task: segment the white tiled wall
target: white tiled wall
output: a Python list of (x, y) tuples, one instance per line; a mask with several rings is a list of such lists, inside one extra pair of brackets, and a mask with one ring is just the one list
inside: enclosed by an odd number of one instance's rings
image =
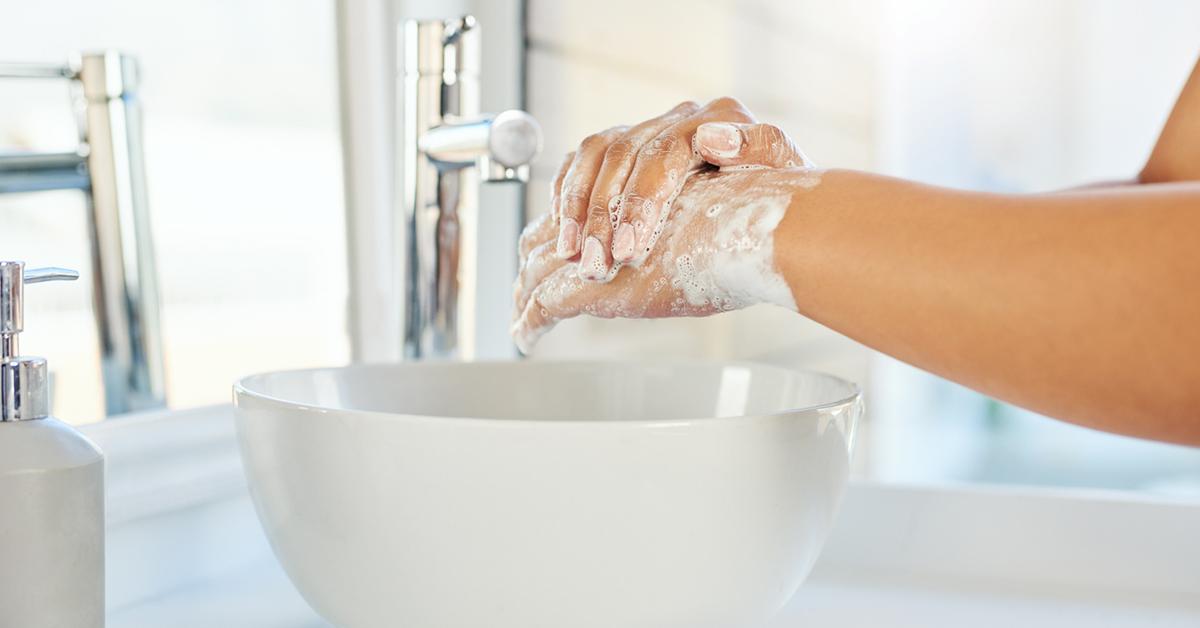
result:
[[(874, 166), (877, 54), (873, 2), (686, 0), (616, 0), (605, 2), (530, 0), (528, 7), (528, 108), (544, 125), (547, 149), (533, 171), (529, 204), (531, 217), (548, 209), (549, 185), (563, 156), (587, 134), (613, 125), (634, 123), (656, 115), (687, 99), (703, 102), (727, 94), (741, 99), (759, 118), (777, 124), (792, 134), (809, 156), (822, 165), (861, 168)], [(706, 319), (658, 321), (610, 321), (590, 319), (567, 321), (543, 340), (538, 356), (623, 356), (749, 358), (787, 363), (830, 371), (862, 382), (866, 377), (868, 352), (857, 344), (792, 313), (763, 307)]]

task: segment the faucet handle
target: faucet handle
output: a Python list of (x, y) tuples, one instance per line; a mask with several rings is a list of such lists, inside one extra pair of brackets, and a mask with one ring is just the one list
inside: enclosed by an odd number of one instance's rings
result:
[(476, 160), (481, 179), (486, 182), (527, 181), (529, 177), (529, 164), (542, 149), (542, 134), (540, 125), (534, 117), (522, 110), (507, 110), (492, 118), (487, 143), (488, 150)]
[(446, 120), (440, 125), (429, 130), (418, 139), (417, 148), (441, 168), (454, 169), (476, 166), (484, 182), (523, 181), (528, 179), (528, 165), (542, 148), (542, 134), (540, 125), (530, 114), (519, 110), (509, 110), (495, 115), (486, 115), (472, 120)]

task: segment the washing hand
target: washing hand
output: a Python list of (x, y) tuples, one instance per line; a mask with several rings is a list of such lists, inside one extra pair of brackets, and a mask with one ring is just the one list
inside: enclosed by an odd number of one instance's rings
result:
[(614, 264), (638, 264), (647, 258), (659, 238), (673, 198), (679, 193), (688, 174), (710, 165), (733, 167), (765, 166), (783, 168), (812, 166), (782, 131), (770, 125), (756, 124), (750, 113), (736, 100), (722, 97), (701, 108), (690, 102), (682, 103), (664, 114), (632, 127), (617, 127), (589, 136), (565, 159), (552, 188), (552, 214), (557, 237), (554, 251), (563, 259), (577, 259), (583, 280), (608, 281)]
[(523, 262), (514, 297), (517, 316), (511, 332), (522, 352), (528, 353), (538, 338), (561, 320), (584, 314), (604, 318), (656, 318), (680, 316), (706, 316), (760, 303), (770, 303), (796, 309), (792, 293), (774, 262), (774, 232), (790, 204), (793, 193), (816, 185), (821, 174), (811, 169), (795, 168), (734, 172), (709, 171), (692, 175), (674, 200), (659, 243), (640, 264), (608, 271), (607, 281), (585, 280), (574, 263), (558, 256), (552, 215), (547, 214), (530, 226), (522, 242)]
[(738, 101), (723, 97), (702, 108), (689, 102), (631, 128), (617, 127), (588, 137), (564, 160), (552, 187), (551, 211), (527, 227), (520, 240), (521, 269), (514, 291), (515, 317), (512, 335), (524, 352), (558, 321), (582, 314), (608, 318), (653, 318), (675, 316), (703, 316), (759, 303), (774, 303), (796, 309), (790, 291), (774, 266), (772, 235), (796, 190), (815, 186), (820, 174), (780, 128), (756, 122)]

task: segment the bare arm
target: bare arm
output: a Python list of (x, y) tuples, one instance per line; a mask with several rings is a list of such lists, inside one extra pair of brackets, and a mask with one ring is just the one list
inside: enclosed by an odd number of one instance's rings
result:
[[(658, 150), (639, 150), (633, 174), (607, 165), (605, 142), (585, 142), (555, 193), (562, 197), (596, 177), (578, 163), (602, 162), (621, 175), (592, 194), (589, 225), (627, 219), (631, 200), (665, 218), (664, 238), (701, 250), (724, 250), (709, 234), (730, 231), (717, 224), (735, 210), (763, 207), (763, 189), (791, 189), (787, 209), (777, 224), (766, 213), (754, 224), (772, 225), (767, 248), (755, 240), (736, 240), (738, 256), (707, 256), (697, 274), (688, 262), (686, 277), (675, 268), (677, 248), (651, 251), (622, 271), (623, 256), (605, 254), (596, 272), (575, 271), (578, 248), (550, 256), (554, 234), (572, 213), (557, 210), (529, 230), (521, 245), (525, 266), (518, 281), (516, 329), (532, 339), (561, 319), (582, 314), (643, 317), (710, 314), (729, 309), (729, 295), (737, 295), (736, 306), (767, 301), (785, 305), (881, 351), (991, 395), (1080, 425), (1137, 436), (1200, 445), (1200, 328), (1200, 64), (1179, 99), (1137, 184), (1100, 186), (1042, 195), (998, 195), (949, 190), (858, 172), (834, 170), (820, 173), (814, 186), (806, 160), (778, 129), (756, 123), (735, 100), (715, 101), (686, 123), (672, 124), (646, 147), (693, 147), (702, 162), (731, 169), (753, 165), (776, 168), (754, 174), (710, 172), (679, 185), (681, 171), (696, 172), (696, 159), (664, 159)], [(763, 278), (780, 273), (794, 299), (748, 291), (724, 268), (748, 266), (743, 251), (764, 264)], [(692, 276), (722, 279), (708, 287), (719, 299), (696, 297), (684, 290)], [(613, 239), (601, 229), (605, 246)]]
[(1200, 183), (1165, 184), (1031, 196), (981, 194), (943, 189), (851, 171), (829, 171), (817, 188), (797, 194), (776, 233), (776, 258), (802, 313), (881, 351), (1004, 400), (1089, 427), (1150, 438), (1200, 445), (1200, 324)]
[(1143, 170), (1135, 176), (1127, 179), (1100, 181), (1069, 189), (1070, 191), (1128, 186), (1146, 183), (1162, 183), (1200, 180), (1200, 61), (1198, 61), (1175, 104), (1171, 113)]
[(1198, 61), (1182, 91), (1139, 178), (1141, 183), (1156, 183), (1200, 180), (1200, 61)]

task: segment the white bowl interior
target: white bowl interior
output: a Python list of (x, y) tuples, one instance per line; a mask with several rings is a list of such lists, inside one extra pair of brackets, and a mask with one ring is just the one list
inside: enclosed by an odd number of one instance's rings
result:
[(424, 416), (519, 420), (625, 421), (676, 420), (774, 414), (843, 402), (858, 393), (855, 385), (827, 375), (752, 364), (673, 364), (651, 365), (534, 362), (530, 363), (413, 364), (382, 367), (368, 366), (275, 373), (246, 378), (241, 385), (250, 393), (292, 403), (323, 408)]

